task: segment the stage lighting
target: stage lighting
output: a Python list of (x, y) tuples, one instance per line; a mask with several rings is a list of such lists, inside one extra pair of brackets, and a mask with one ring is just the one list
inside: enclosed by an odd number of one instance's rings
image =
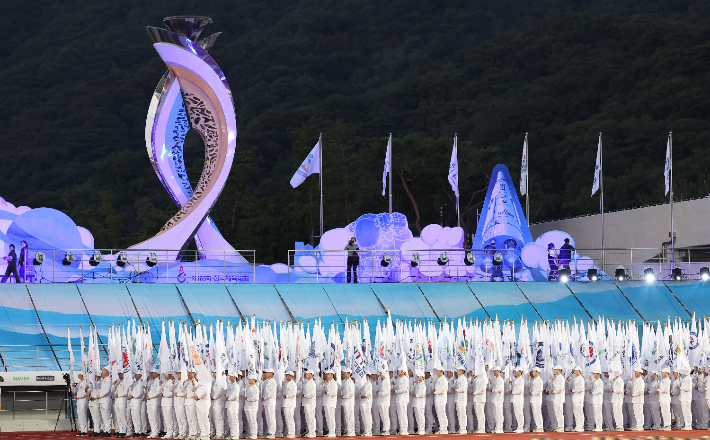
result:
[(498, 252), (496, 252), (493, 256), (493, 265), (495, 266), (499, 266), (501, 265), (503, 260), (503, 256), (502, 253)]
[(416, 253), (413, 253), (410, 261), (412, 267), (417, 267), (420, 261), (420, 257), (419, 253), (415, 252)]
[(475, 264), (475, 257), (473, 253), (467, 253), (465, 257), (464, 262), (466, 266), (471, 266)]
[(158, 262), (157, 255), (154, 253), (150, 253), (148, 257), (146, 259), (146, 263), (148, 267), (154, 267)]
[(644, 269), (644, 277), (647, 282), (651, 282), (655, 281), (656, 277), (654, 273), (652, 268), (648, 267)]
[(710, 279), (710, 268), (706, 267), (701, 267), (700, 270), (700, 275), (702, 280), (706, 280)]
[(124, 267), (128, 262), (128, 257), (126, 253), (124, 252), (120, 252), (117, 257), (116, 260), (116, 264), (120, 267)]
[(45, 260), (45, 254), (42, 252), (37, 252), (33, 260), (33, 265), (38, 266), (36, 265), (41, 265)]
[(622, 266), (621, 265), (616, 268), (615, 273), (615, 279), (618, 281), (624, 281), (626, 278), (626, 269)]
[(587, 272), (587, 276), (590, 281), (597, 281), (598, 279), (598, 269), (596, 268), (589, 268)]
[(69, 266), (74, 260), (75, 262), (75, 256), (70, 252), (66, 252), (65, 255), (64, 259), (62, 261), (62, 265), (67, 266)]
[(388, 267), (391, 262), (392, 262), (392, 258), (390, 254), (385, 253), (382, 259), (381, 264), (382, 267)]
[(682, 270), (678, 267), (676, 267), (671, 271), (673, 280), (679, 281), (682, 280)]
[(437, 261), (437, 263), (441, 266), (448, 264), (449, 258), (446, 252), (442, 252), (439, 257)]
[(99, 251), (95, 251), (90, 258), (89, 263), (92, 267), (98, 266), (102, 260), (103, 260), (102, 255)]
[(571, 275), (571, 273), (570, 269), (561, 269), (558, 271), (559, 277), (559, 281), (563, 282), (564, 283), (568, 282)]

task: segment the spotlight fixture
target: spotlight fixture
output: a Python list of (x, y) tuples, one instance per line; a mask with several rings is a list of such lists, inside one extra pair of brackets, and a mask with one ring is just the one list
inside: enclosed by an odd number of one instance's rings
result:
[(75, 261), (75, 256), (70, 252), (66, 252), (63, 260), (62, 261), (62, 265), (67, 266), (71, 265), (72, 262)]
[(615, 279), (618, 281), (624, 281), (626, 278), (626, 269), (621, 265), (616, 268), (615, 273)]
[(410, 261), (412, 267), (417, 267), (420, 261), (420, 257), (419, 253), (415, 252), (416, 253), (413, 253)]
[(154, 253), (150, 253), (148, 257), (146, 259), (146, 265), (149, 267), (154, 267), (158, 262), (157, 255)]
[(471, 266), (475, 264), (475, 257), (473, 253), (467, 253), (465, 257), (464, 262), (466, 266)]
[(644, 277), (647, 282), (651, 282), (655, 281), (656, 277), (652, 268), (648, 267), (644, 269)]
[(449, 258), (446, 252), (442, 252), (439, 257), (437, 261), (437, 263), (441, 266), (448, 264)]
[(37, 252), (33, 260), (33, 265), (38, 266), (36, 265), (41, 265), (45, 260), (45, 254), (42, 252)]
[(128, 262), (128, 255), (124, 252), (120, 252), (117, 257), (116, 260), (116, 264), (120, 267), (124, 267)]
[(596, 268), (589, 268), (587, 272), (587, 276), (590, 282), (591, 281), (597, 281), (598, 279), (598, 269)]
[(559, 277), (559, 281), (563, 282), (564, 283), (568, 282), (571, 275), (571, 273), (570, 269), (561, 269), (558, 271)]
[(503, 260), (503, 256), (502, 253), (498, 252), (496, 252), (493, 256), (493, 265), (495, 266), (499, 266), (501, 265)]
[(682, 279), (682, 271), (679, 267), (675, 267), (671, 272), (672, 276), (672, 279), (676, 281), (681, 281)]
[(384, 267), (388, 267), (391, 262), (392, 262), (392, 258), (390, 254), (385, 253), (381, 261), (381, 266)]
[(102, 255), (99, 251), (95, 251), (90, 258), (89, 263), (92, 267), (98, 266), (102, 260), (103, 260)]
[(702, 280), (706, 280), (710, 279), (710, 268), (706, 267), (701, 267), (700, 270), (700, 275)]

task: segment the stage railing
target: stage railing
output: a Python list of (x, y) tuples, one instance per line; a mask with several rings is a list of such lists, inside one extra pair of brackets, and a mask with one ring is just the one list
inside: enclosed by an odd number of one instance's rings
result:
[[(357, 251), (356, 275), (359, 283), (511, 281), (557, 280), (561, 268), (568, 269), (571, 281), (587, 281), (587, 271), (591, 266), (599, 270), (599, 279), (612, 279), (618, 266), (624, 266), (627, 281), (644, 279), (644, 269), (650, 266), (658, 280), (675, 280), (671, 270), (677, 266), (681, 271), (683, 280), (700, 279), (700, 268), (710, 265), (710, 248), (678, 248), (671, 257), (670, 248), (594, 249), (550, 249), (534, 246), (523, 249), (454, 249), (396, 250), (366, 249)], [(199, 251), (88, 249), (32, 249), (26, 252), (24, 263), (18, 267), (18, 279), (27, 283), (240, 283), (291, 283), (348, 282), (348, 250), (301, 249), (288, 251), (288, 264), (274, 265), (260, 275), (255, 250), (203, 250)], [(11, 274), (8, 281), (15, 282), (15, 276)], [(351, 282), (356, 277), (351, 269)], [(7, 268), (0, 264), (0, 273)]]

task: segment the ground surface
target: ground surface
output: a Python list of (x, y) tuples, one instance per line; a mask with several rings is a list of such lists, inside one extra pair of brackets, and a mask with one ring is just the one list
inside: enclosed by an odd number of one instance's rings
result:
[[(579, 433), (573, 432), (557, 433), (549, 432), (512, 434), (514, 433), (496, 434), (439, 435), (410, 436), (388, 436), (388, 438), (421, 438), (425, 439), (434, 438), (442, 439), (447, 438), (459, 440), (485, 440), (489, 439), (500, 440), (509, 439), (530, 440), (534, 439), (591, 440), (598, 437), (602, 440), (621, 439), (643, 439), (664, 437), (670, 439), (677, 439), (684, 438), (693, 439), (710, 438), (710, 430), (694, 430), (692, 431), (644, 431), (638, 432), (634, 431), (616, 432), (585, 432)], [(0, 438), (5, 439), (36, 440), (61, 440), (76, 439), (75, 433), (67, 432), (5, 432), (0, 434)], [(88, 439), (93, 437), (78, 437)]]

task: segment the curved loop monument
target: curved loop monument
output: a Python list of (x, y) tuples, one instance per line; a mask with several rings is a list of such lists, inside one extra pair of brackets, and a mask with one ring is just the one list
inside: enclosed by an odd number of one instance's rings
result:
[[(155, 171), (179, 210), (154, 237), (135, 245), (130, 249), (165, 249), (184, 250), (194, 237), (198, 250), (214, 249), (230, 250), (219, 258), (242, 259), (220, 234), (208, 215), (225, 185), (233, 160), (237, 135), (237, 128), (232, 94), (223, 72), (207, 52), (220, 33), (200, 39), (202, 32), (212, 21), (209, 17), (189, 16), (177, 16), (163, 19), (166, 28), (146, 27), (158, 53), (169, 69), (159, 82), (150, 105), (146, 123), (146, 146)], [(184, 139), (190, 127), (199, 133), (205, 145), (205, 163), (196, 188), (192, 188), (185, 169), (183, 157)]]

